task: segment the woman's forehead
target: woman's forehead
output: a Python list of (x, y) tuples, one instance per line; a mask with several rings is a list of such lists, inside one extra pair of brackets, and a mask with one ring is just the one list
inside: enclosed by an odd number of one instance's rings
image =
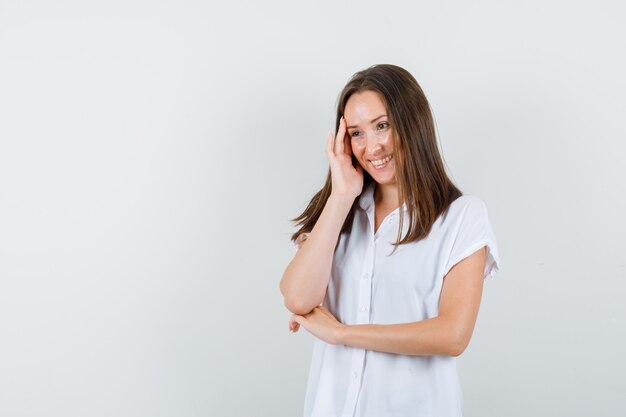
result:
[(344, 111), (344, 115), (349, 127), (363, 123), (372, 123), (378, 118), (387, 114), (387, 110), (380, 94), (372, 91), (367, 90), (353, 94), (347, 101)]

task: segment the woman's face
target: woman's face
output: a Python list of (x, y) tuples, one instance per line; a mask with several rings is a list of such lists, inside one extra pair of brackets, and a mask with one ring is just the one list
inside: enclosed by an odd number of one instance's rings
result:
[(344, 116), (348, 129), (352, 151), (359, 163), (378, 184), (395, 184), (396, 179), (395, 172), (395, 160), (393, 151), (392, 128), (389, 123), (387, 110), (380, 95), (372, 91), (366, 90), (354, 94), (348, 99), (344, 111)]

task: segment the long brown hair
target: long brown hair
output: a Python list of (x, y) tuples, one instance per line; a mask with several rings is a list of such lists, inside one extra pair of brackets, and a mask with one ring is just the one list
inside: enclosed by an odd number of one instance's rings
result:
[[(340, 94), (337, 106), (335, 133), (339, 128), (340, 119), (343, 114), (348, 99), (355, 93), (367, 90), (378, 93), (382, 98), (391, 122), (394, 152), (396, 160), (396, 182), (398, 189), (399, 205), (406, 204), (409, 224), (407, 234), (402, 238), (403, 222), (403, 211), (400, 209), (400, 224), (394, 250), (400, 245), (421, 240), (429, 234), (433, 224), (462, 193), (452, 182), (447, 175), (437, 143), (436, 131), (430, 106), (421, 88), (413, 76), (403, 68), (394, 65), (383, 64), (372, 66), (353, 75)], [(310, 232), (319, 218), (332, 190), (331, 172), (329, 167), (324, 187), (315, 194), (302, 214), (292, 220), (301, 228), (292, 235), (292, 240), (296, 240), (299, 235)], [(357, 196), (340, 232), (349, 234), (359, 198)], [(364, 191), (374, 179), (364, 169)], [(353, 163), (358, 163), (353, 155)]]

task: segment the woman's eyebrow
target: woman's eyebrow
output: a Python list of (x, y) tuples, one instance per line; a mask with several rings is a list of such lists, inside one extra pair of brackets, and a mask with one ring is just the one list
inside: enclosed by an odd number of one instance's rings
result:
[[(387, 115), (385, 114), (383, 114), (370, 121), (370, 123), (373, 123), (379, 119), (383, 117), (387, 117)], [(358, 127), (357, 125), (353, 125), (351, 126), (347, 126), (348, 129)]]

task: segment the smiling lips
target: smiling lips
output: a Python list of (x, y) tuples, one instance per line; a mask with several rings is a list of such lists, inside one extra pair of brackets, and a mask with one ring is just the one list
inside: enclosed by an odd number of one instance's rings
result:
[(393, 157), (393, 155), (388, 155), (388, 156), (382, 159), (378, 160), (374, 160), (370, 161), (374, 166), (376, 169), (380, 169), (387, 165), (387, 162), (391, 160)]

